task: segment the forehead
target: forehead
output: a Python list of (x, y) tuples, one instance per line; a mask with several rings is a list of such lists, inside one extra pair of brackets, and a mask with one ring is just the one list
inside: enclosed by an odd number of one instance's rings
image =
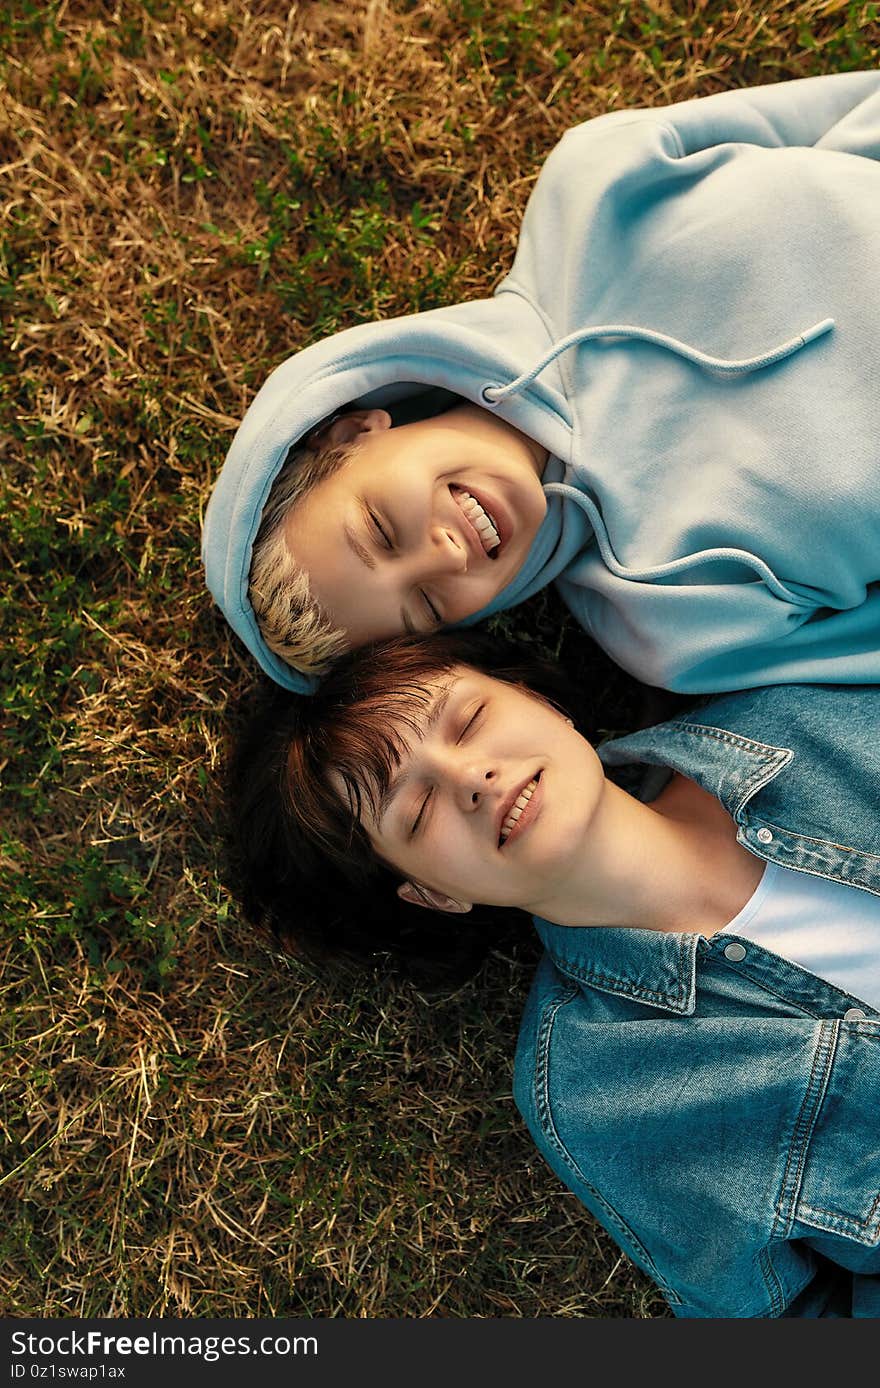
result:
[(334, 791), (360, 820), (365, 812), (374, 822), (381, 818), (406, 768), (409, 757), (440, 720), (464, 672), (455, 670), (427, 676), (373, 697), (361, 704), (352, 706), (331, 737), (328, 773)]
[(457, 437), (440, 418), (395, 426), (387, 430), (371, 432), (361, 436), (352, 450), (351, 455), (336, 474), (337, 479), (347, 477), (351, 485), (383, 476), (387, 467), (390, 476), (398, 476), (397, 470), (405, 468), (404, 476), (411, 471), (416, 474), (429, 473), (437, 466), (446, 462), (450, 451)]

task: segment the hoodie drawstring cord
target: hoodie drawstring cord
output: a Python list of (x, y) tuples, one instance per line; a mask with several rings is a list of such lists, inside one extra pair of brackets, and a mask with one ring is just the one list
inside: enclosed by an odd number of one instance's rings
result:
[(726, 376), (736, 376), (764, 368), (789, 356), (834, 327), (834, 319), (826, 318), (775, 348), (752, 357), (739, 360), (727, 360), (709, 355), (669, 335), (636, 325), (616, 324), (601, 325), (580, 329), (559, 340), (530, 370), (503, 386), (498, 383), (488, 383), (482, 387), (481, 398), (485, 405), (492, 406), (517, 393), (537, 377), (554, 360), (575, 345), (598, 337), (618, 337), (648, 342), (663, 348), (699, 366)]
[(656, 565), (636, 569), (622, 564), (614, 554), (600, 510), (593, 500), (567, 483), (548, 483), (543, 486), (546, 493), (567, 500), (584, 512), (592, 528), (604, 564), (611, 573), (620, 578), (636, 582), (650, 582), (671, 578), (692, 568), (697, 563), (724, 561), (740, 563), (752, 570), (774, 596), (799, 608), (812, 606), (779, 579), (765, 561), (748, 551), (731, 547), (720, 547), (707, 549)]

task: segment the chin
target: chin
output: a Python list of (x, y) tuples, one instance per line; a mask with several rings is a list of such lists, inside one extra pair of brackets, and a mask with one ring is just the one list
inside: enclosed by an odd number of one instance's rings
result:
[(586, 822), (584, 818), (579, 819), (552, 826), (553, 844), (551, 852), (543, 858), (542, 865), (545, 876), (558, 884), (559, 878), (571, 870), (573, 865), (583, 861), (585, 850)]

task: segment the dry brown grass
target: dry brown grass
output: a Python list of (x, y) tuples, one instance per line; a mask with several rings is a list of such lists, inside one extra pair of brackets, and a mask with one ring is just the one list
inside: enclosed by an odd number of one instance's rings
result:
[[(476, 979), (444, 995), (375, 973), (320, 976), (253, 937), (224, 888), (217, 820), (230, 704), (253, 674), (209, 604), (197, 560), (200, 517), (233, 428), (270, 367), (315, 336), (356, 321), (486, 294), (509, 263), (525, 201), (546, 152), (571, 123), (619, 106), (663, 103), (733, 86), (877, 63), (877, 6), (814, 1), (749, 9), (725, 3), (448, 3), (121, 3), (6, 6), (0, 13), (6, 82), (0, 94), (3, 514), (3, 776), (3, 1095), (5, 1225), (0, 1262), (3, 1312), (15, 1315), (641, 1316), (663, 1314), (660, 1300), (535, 1157), (510, 1099), (510, 1053), (535, 951), (494, 958)], [(516, 619), (535, 634), (552, 607)]]

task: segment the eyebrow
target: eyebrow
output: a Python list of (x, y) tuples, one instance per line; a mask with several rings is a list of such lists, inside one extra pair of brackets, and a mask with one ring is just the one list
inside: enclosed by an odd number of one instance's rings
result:
[[(426, 735), (437, 723), (443, 714), (454, 688), (459, 683), (456, 677), (442, 689), (434, 699), (423, 721), (414, 727), (420, 742)], [(379, 799), (376, 817), (377, 824), (383, 819), (397, 793), (404, 773), (399, 767), (395, 774), (390, 778), (388, 786)]]
[(375, 559), (361, 542), (349, 524), (345, 523), (343, 527), (343, 534), (350, 548), (361, 562), (372, 571), (377, 567)]

